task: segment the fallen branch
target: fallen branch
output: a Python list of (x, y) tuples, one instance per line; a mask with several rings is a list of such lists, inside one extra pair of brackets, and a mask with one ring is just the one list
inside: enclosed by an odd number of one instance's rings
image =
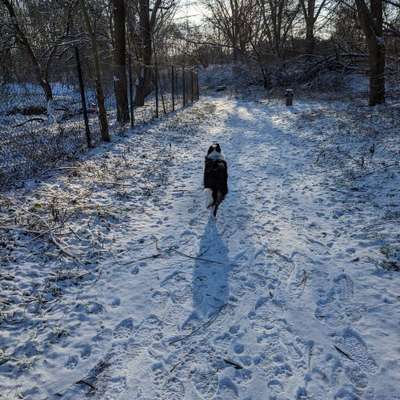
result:
[(44, 122), (47, 120), (39, 117), (35, 117), (18, 124), (11, 127), (13, 128), (17, 128), (22, 126), (30, 122), (36, 121), (40, 122)]

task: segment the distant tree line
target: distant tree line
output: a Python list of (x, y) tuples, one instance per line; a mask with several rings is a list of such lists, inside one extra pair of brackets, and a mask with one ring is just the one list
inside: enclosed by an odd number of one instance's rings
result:
[(301, 56), (306, 60), (336, 52), (351, 57), (367, 58), (370, 78), (369, 105), (385, 102), (385, 80), (387, 59), (398, 63), (400, 52), (400, 0), (199, 0), (206, 14), (202, 25), (192, 25), (187, 21), (173, 19), (180, 4), (173, 0), (0, 0), (0, 80), (9, 83), (19, 78), (29, 76), (40, 85), (48, 101), (53, 99), (51, 82), (66, 73), (73, 62), (70, 50), (75, 47), (82, 49), (94, 85), (101, 117), (100, 123), (102, 134), (107, 137), (107, 116), (101, 111), (104, 107), (104, 74), (112, 75), (117, 107), (117, 120), (123, 124), (129, 119), (126, 70), (130, 59), (135, 70), (136, 80), (135, 103), (142, 106), (151, 89), (152, 69), (146, 67), (156, 63), (207, 64), (215, 62), (255, 63), (261, 73), (266, 87), (270, 86), (271, 65)]
[(269, 86), (269, 75), (268, 70), (272, 62), (286, 61), (292, 57), (301, 56), (310, 60), (317, 55), (326, 55), (334, 52), (357, 58), (364, 56), (368, 59), (370, 83), (369, 98), (369, 105), (383, 104), (385, 97), (385, 64), (388, 56), (399, 64), (400, 50), (400, 0), (395, 0), (203, 0), (204, 7), (208, 10), (208, 24), (218, 33), (207, 34), (206, 30), (198, 42), (202, 45), (201, 54), (207, 54), (207, 47), (212, 54), (211, 47), (222, 42), (231, 49), (233, 63), (251, 59), (257, 62), (264, 78), (265, 86)]

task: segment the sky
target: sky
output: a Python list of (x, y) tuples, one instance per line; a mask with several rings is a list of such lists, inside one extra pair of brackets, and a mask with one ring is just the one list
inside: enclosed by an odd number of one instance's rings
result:
[(205, 12), (204, 8), (199, 0), (180, 0), (175, 17), (176, 22), (182, 22), (188, 19), (190, 23), (195, 24), (200, 24), (204, 13)]

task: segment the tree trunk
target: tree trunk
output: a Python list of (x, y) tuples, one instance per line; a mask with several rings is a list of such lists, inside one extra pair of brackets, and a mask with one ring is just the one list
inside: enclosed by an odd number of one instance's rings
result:
[(271, 76), (269, 72), (266, 68), (262, 67), (261, 66), (261, 70), (263, 77), (263, 85), (266, 90), (270, 90), (272, 87)]
[(306, 40), (307, 46), (306, 50), (309, 55), (313, 55), (314, 54), (315, 42), (314, 32), (315, 20), (315, 9), (316, 1), (314, 0), (308, 0), (307, 5), (306, 27)]
[(314, 27), (314, 21), (307, 18), (306, 23), (306, 51), (308, 55), (313, 55), (315, 50), (315, 46)]
[(125, 29), (126, 13), (124, 0), (113, 0), (114, 33), (115, 37), (114, 57), (115, 69), (115, 91), (117, 107), (117, 120), (122, 124), (129, 121), (129, 113), (127, 91), (126, 64), (126, 27)]
[(40, 79), (40, 84), (45, 94), (46, 100), (48, 102), (52, 100), (53, 100), (53, 96), (51, 87), (48, 81), (43, 79)]
[(382, 0), (371, 0), (371, 12), (375, 30), (374, 42), (370, 44), (369, 56), (370, 70), (370, 89), (369, 104), (372, 105), (381, 104), (385, 102), (385, 46), (383, 32), (383, 4)]
[[(13, 68), (13, 66), (8, 64), (9, 63), (1, 63), (2, 80), (0, 83), (11, 83), (11, 72)], [(0, 53), (4, 60), (12, 60), (12, 57), (11, 48), (6, 48), (3, 50), (3, 54)]]
[(1, 0), (7, 9), (14, 29), (17, 42), (21, 44), (26, 50), (32, 62), (34, 70), (35, 75), (38, 82), (42, 88), (44, 92), (47, 102), (51, 101), (53, 97), (51, 86), (45, 76), (43, 69), (38, 60), (26, 35), (20, 26), (12, 3), (8, 0)]
[(136, 89), (136, 93), (135, 102), (136, 106), (143, 106), (144, 104), (145, 97), (148, 93), (150, 89), (152, 73), (151, 69), (152, 53), (152, 39), (150, 17), (150, 13), (149, 0), (140, 0), (139, 7), (139, 20), (141, 32), (141, 53), (143, 65)]
[(369, 55), (369, 105), (374, 106), (385, 102), (385, 46), (383, 34), (383, 9), (382, 0), (371, 0), (371, 10), (369, 10), (364, 0), (356, 0), (357, 9), (360, 22), (366, 37)]
[(85, 23), (87, 31), (89, 35), (91, 42), (91, 46), (93, 55), (95, 71), (95, 83), (96, 95), (98, 106), (100, 129), (102, 140), (109, 142), (110, 140), (108, 125), (107, 115), (105, 107), (104, 98), (104, 94), (102, 85), (101, 80), (101, 72), (98, 49), (97, 40), (91, 24), (89, 15), (86, 7), (85, 0), (79, 0)]
[(369, 81), (369, 105), (373, 106), (377, 104), (381, 104), (385, 102), (385, 47), (383, 43), (377, 43), (374, 41), (368, 44), (369, 50)]

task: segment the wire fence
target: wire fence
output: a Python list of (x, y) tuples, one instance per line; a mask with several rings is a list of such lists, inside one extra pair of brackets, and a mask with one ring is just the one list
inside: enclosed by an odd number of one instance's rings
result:
[[(101, 141), (95, 85), (89, 66), (80, 61), (78, 50), (74, 62), (64, 66), (62, 72), (51, 81), (52, 100), (48, 101), (41, 86), (35, 83), (34, 79), (28, 75), (21, 79), (11, 79), (0, 84), (0, 187), (6, 187), (17, 179), (40, 175), (44, 171), (62, 160), (72, 159), (87, 147), (88, 143), (95, 145)], [(198, 75), (195, 68), (172, 65), (133, 65), (127, 71), (130, 127), (146, 124), (155, 119), (190, 105), (199, 99)], [(115, 78), (110, 68), (103, 76), (102, 84), (104, 89), (107, 118), (111, 127), (117, 126), (116, 115)], [(146, 87), (145, 100), (142, 106), (136, 106), (136, 94), (141, 77), (147, 68), (149, 80)]]

